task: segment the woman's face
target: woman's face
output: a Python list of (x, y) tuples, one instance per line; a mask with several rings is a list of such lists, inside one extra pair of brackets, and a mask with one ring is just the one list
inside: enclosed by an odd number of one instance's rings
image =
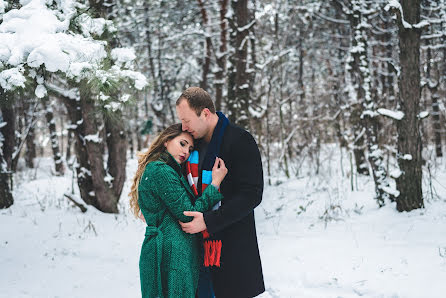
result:
[(189, 156), (193, 149), (193, 140), (192, 136), (188, 133), (184, 132), (182, 133), (176, 137), (170, 140), (165, 142), (165, 146), (167, 150), (174, 158), (179, 164), (181, 164), (186, 161), (189, 157)]

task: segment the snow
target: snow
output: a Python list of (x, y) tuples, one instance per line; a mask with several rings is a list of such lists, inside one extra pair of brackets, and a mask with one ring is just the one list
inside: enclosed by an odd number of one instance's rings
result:
[(251, 21), (249, 24), (248, 24), (242, 27), (237, 28), (238, 33), (239, 32), (242, 32), (246, 30), (249, 30), (256, 22), (256, 20)]
[(386, 192), (387, 194), (391, 194), (393, 197), (397, 198), (400, 194), (401, 193), (397, 190), (393, 188), (386, 186), (381, 186), (385, 193)]
[[(105, 43), (101, 41), (96, 41), (90, 38), (84, 38), (79, 35), (67, 34), (70, 21), (73, 12), (71, 8), (73, 1), (62, 1), (60, 4), (64, 13), (57, 10), (51, 10), (46, 5), (46, 1), (40, 0), (33, 0), (29, 1), (22, 1), (23, 7), (19, 9), (9, 10), (3, 17), (3, 22), (0, 26), (0, 59), (3, 63), (13, 67), (20, 65), (26, 65), (29, 67), (38, 69), (42, 64), (48, 72), (56, 72), (58, 71), (67, 72), (73, 76), (79, 75), (80, 71), (77, 71), (76, 64), (82, 63), (83, 69), (90, 64), (96, 64), (106, 57), (106, 53), (104, 47)], [(7, 85), (7, 89), (21, 85)], [(73, 68), (72, 63), (76, 63)], [(2, 71), (1, 77), (4, 76)]]
[[(98, 77), (104, 84), (107, 79), (117, 81), (122, 78), (133, 80), (135, 89), (142, 90), (147, 84), (147, 79), (141, 73), (131, 70), (121, 70), (122, 63), (127, 68), (136, 57), (132, 49), (113, 49), (110, 54), (117, 64), (109, 71), (103, 71), (101, 62), (107, 57), (106, 47), (107, 42), (99, 40), (94, 40), (92, 36), (101, 36), (106, 31), (113, 32), (117, 30), (111, 21), (100, 18), (95, 19), (85, 14), (73, 19), (75, 11), (75, 2), (71, 0), (56, 2), (53, 8), (47, 7), (47, 0), (31, 0), (29, 1), (22, 1), (23, 7), (9, 11), (3, 15), (3, 21), (0, 25), (0, 66), (7, 69), (0, 72), (0, 81), (2, 88), (9, 90), (18, 87), (24, 87), (25, 78), (24, 73), (25, 68), (31, 70), (29, 76), (34, 79), (41, 66), (50, 72), (61, 72), (78, 82), (84, 78), (89, 79), (93, 76)], [(70, 20), (75, 25), (79, 26), (82, 34), (75, 34), (69, 30)], [(36, 86), (36, 97), (42, 97), (46, 95), (43, 86)]]
[(401, 16), (401, 20), (404, 28), (409, 29), (415, 28), (418, 29), (429, 26), (429, 22), (427, 20), (423, 20), (420, 22), (416, 24), (411, 24), (407, 22), (404, 18), (403, 10), (401, 4), (396, 0), (390, 0), (389, 2), (384, 8), (385, 11), (389, 11), (390, 9), (394, 9), (399, 10)]
[(422, 111), (424, 112), (420, 112), (418, 116), (420, 119), (423, 119), (427, 117), (428, 115), (429, 117), (429, 112), (427, 111)]
[[(379, 209), (374, 200), (374, 186), (369, 177), (357, 177), (359, 187), (352, 192), (348, 172), (343, 176), (337, 171), (340, 161), (339, 156), (324, 147), (323, 153), (327, 158), (320, 175), (311, 175), (309, 167), (302, 168), (299, 178), (288, 179), (276, 173), (273, 177), (265, 177), (265, 181), (272, 180), (272, 186), (265, 185), (263, 201), (255, 210), (258, 239), (267, 292), (259, 298), (284, 297), (433, 297), (443, 297), (446, 287), (446, 197), (446, 188), (442, 188), (438, 181), (446, 181), (444, 166), (438, 167), (434, 184), (438, 197), (424, 201), (426, 208), (407, 213), (398, 213), (393, 202)], [(0, 267), (4, 273), (0, 281), (0, 297), (32, 298), (49, 297), (140, 297), (138, 261), (145, 230), (144, 224), (130, 214), (127, 195), (137, 166), (136, 159), (131, 159), (127, 165), (127, 178), (119, 204), (120, 214), (105, 214), (88, 205), (88, 212), (83, 213), (63, 196), (66, 192), (78, 199), (79, 192), (76, 186), (72, 188), (71, 170), (63, 177), (51, 176), (53, 161), (47, 158), (38, 160), (39, 169), (21, 172), (14, 191), (15, 203), (10, 209), (0, 210)]]
[(128, 94), (124, 94), (120, 97), (120, 101), (124, 103), (128, 102), (130, 98), (130, 95)]
[(85, 37), (89, 37), (92, 35), (101, 36), (105, 31), (107, 29), (112, 32), (116, 30), (114, 26), (112, 21), (103, 19), (104, 18), (91, 18), (88, 14), (84, 13), (77, 18), (77, 24), (80, 26), (82, 33)]
[(3, 15), (7, 6), (7, 2), (3, 0), (0, 0), (0, 20), (2, 19), (2, 15)]
[(412, 155), (410, 154), (404, 154), (401, 158), (401, 159), (408, 160), (412, 160)]
[(100, 143), (102, 142), (102, 138), (99, 137), (99, 132), (93, 135), (91, 134), (92, 135), (87, 135), (83, 138), (87, 141), (96, 143)]
[(262, 107), (257, 108), (257, 110), (255, 109), (251, 106), (249, 106), (248, 109), (249, 113), (253, 118), (257, 118), (259, 119), (264, 116), (267, 110), (265, 106), (260, 106)]
[(38, 85), (35, 90), (35, 95), (39, 98), (44, 98), (47, 94), (47, 89), (42, 85)]
[(111, 97), (102, 93), (104, 92), (100, 92), (98, 98), (102, 101), (106, 101)]
[(26, 82), (26, 78), (23, 74), (23, 67), (17, 67), (4, 70), (0, 72), (0, 84), (3, 89), (10, 90), (16, 87), (25, 87), (24, 83)]
[(402, 174), (402, 171), (399, 169), (395, 169), (391, 171), (390, 174), (391, 177), (397, 179), (395, 178), (399, 178)]
[(114, 177), (112, 176), (107, 172), (106, 176), (104, 177), (104, 181), (110, 184), (111, 184), (114, 179)]
[(111, 102), (109, 103), (105, 105), (104, 104), (104, 108), (108, 109), (114, 112), (115, 112), (121, 109), (122, 108), (122, 104), (121, 104), (117, 102)]
[(134, 49), (130, 48), (116, 48), (111, 51), (111, 55), (112, 59), (118, 62), (123, 63), (129, 62), (135, 60), (136, 58), (135, 52)]
[(141, 90), (148, 85), (148, 83), (147, 79), (144, 75), (139, 72), (134, 71), (130, 70), (122, 70), (121, 72), (122, 76), (127, 77), (133, 80), (134, 80), (135, 87), (137, 90)]
[(394, 111), (382, 108), (379, 108), (377, 111), (379, 114), (392, 118), (396, 120), (402, 120), (404, 116), (404, 113), (400, 111)]

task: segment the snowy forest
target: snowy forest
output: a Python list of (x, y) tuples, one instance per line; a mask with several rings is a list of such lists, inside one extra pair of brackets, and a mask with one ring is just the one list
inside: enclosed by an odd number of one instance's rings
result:
[(210, 93), (218, 110), (254, 136), (262, 157), (265, 186), (262, 204), (254, 210), (267, 291), (260, 297), (443, 297), (446, 287), (446, 145), (446, 0), (324, 0), (198, 0), (194, 1), (136, 0), (0, 0), (0, 273), (0, 297), (139, 297), (138, 260), (144, 224), (129, 212), (128, 195), (137, 164), (137, 153), (147, 149), (146, 135), (141, 133), (147, 120), (153, 123), (148, 143), (167, 126), (179, 122), (175, 112), (175, 102), (185, 88), (198, 85)]

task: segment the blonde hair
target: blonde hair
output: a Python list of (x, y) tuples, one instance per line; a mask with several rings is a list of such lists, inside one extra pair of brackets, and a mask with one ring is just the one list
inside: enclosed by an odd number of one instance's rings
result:
[(141, 178), (148, 163), (157, 160), (160, 156), (160, 154), (166, 150), (165, 145), (164, 147), (165, 142), (170, 140), (178, 136), (183, 133), (181, 123), (177, 123), (170, 126), (160, 133), (153, 142), (145, 153), (138, 152), (138, 167), (135, 175), (133, 179), (133, 183), (129, 194), (130, 198), (130, 208), (133, 214), (137, 217), (139, 216), (140, 208), (138, 201), (138, 188)]

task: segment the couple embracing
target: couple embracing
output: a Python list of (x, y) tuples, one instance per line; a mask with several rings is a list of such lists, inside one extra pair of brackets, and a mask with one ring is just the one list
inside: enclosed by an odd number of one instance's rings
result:
[(200, 87), (190, 87), (183, 92), (176, 102), (177, 117), (182, 121), (165, 129), (152, 143), (148, 151), (140, 156), (130, 195), (130, 204), (134, 214), (143, 217), (147, 225), (139, 263), (142, 298), (168, 297), (203, 298), (237, 298), (254, 297), (265, 291), (254, 218), (254, 208), (261, 202), (263, 189), (263, 173), (259, 149), (251, 134), (229, 122), (223, 113), (216, 111), (210, 95)]

